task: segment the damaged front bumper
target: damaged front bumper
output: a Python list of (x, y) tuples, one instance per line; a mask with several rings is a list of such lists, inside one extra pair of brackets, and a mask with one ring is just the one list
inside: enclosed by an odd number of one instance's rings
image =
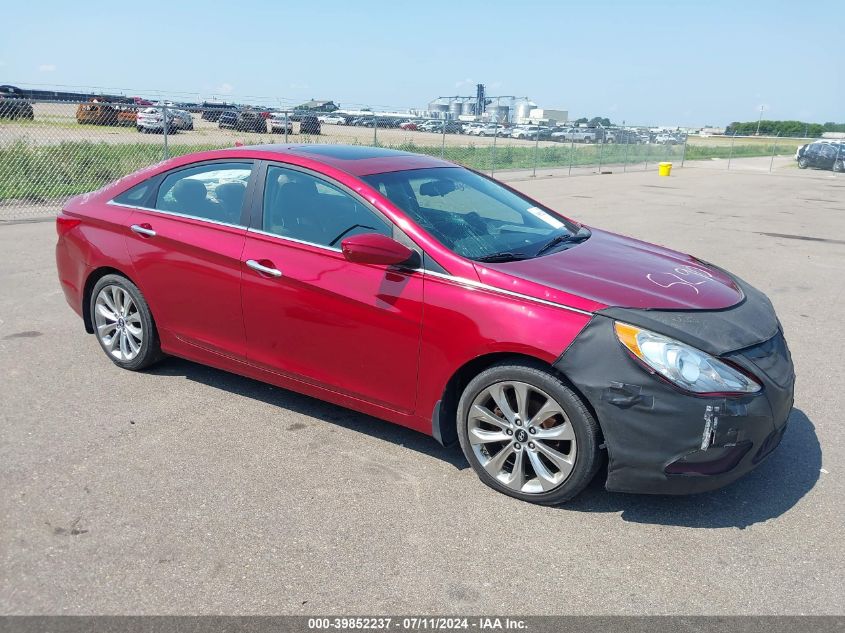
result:
[[(742, 368), (757, 378), (763, 387), (759, 393), (724, 397), (697, 396), (681, 390), (645, 368), (622, 347), (613, 331), (614, 317), (624, 317), (626, 322), (637, 321), (636, 311), (625, 310), (625, 314), (597, 314), (556, 362), (555, 367), (570, 379), (593, 406), (604, 434), (609, 460), (606, 488), (611, 491), (663, 494), (686, 494), (712, 490), (730, 483), (756, 467), (777, 447), (784, 433), (793, 402), (795, 376), (789, 351), (773, 310), (761, 293), (743, 284), (747, 301), (768, 303), (770, 318), (759, 319), (766, 311), (764, 305), (730, 311), (696, 312), (695, 320), (707, 319), (709, 314), (727, 329), (745, 315), (754, 315), (758, 322), (744, 329), (739, 326), (735, 340), (728, 335), (708, 351)], [(763, 341), (730, 351), (719, 349), (765, 337)], [(673, 335), (683, 341), (683, 330), (675, 313)], [(643, 318), (654, 328), (654, 311)]]

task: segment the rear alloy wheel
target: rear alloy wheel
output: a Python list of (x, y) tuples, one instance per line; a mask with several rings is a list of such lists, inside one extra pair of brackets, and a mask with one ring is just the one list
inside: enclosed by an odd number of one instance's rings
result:
[(459, 403), (458, 414), (460, 442), (466, 457), (482, 481), (500, 492), (527, 501), (548, 505), (562, 503), (577, 495), (593, 478), (600, 463), (598, 425), (578, 395), (558, 377), (544, 369), (529, 365), (496, 365), (477, 376), (467, 387)]
[(160, 346), (156, 329), (146, 302), (137, 287), (126, 278), (116, 275), (105, 275), (95, 286), (92, 292), (90, 309), (95, 333), (102, 348), (107, 355), (116, 365), (129, 370), (139, 370), (149, 366), (161, 358)]
[(845, 171), (845, 162), (841, 159), (839, 159), (834, 162), (833, 169), (834, 172), (841, 172)]

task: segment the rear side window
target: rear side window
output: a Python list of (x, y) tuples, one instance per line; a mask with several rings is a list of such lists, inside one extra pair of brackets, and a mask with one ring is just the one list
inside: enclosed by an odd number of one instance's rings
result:
[(173, 212), (197, 218), (237, 225), (242, 225), (241, 220), (247, 186), (252, 168), (252, 163), (236, 163), (214, 163), (177, 171), (167, 176), (159, 188), (154, 207), (159, 210)]
[(142, 206), (151, 193), (153, 185), (152, 180), (147, 180), (133, 187), (114, 198), (114, 202), (121, 204), (136, 206)]

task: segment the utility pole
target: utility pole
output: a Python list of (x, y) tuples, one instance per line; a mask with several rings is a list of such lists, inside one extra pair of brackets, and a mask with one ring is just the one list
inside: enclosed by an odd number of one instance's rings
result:
[(764, 109), (765, 106), (761, 104), (760, 107), (760, 113), (758, 118), (758, 122), (755, 136), (759, 136), (760, 127), (762, 116)]

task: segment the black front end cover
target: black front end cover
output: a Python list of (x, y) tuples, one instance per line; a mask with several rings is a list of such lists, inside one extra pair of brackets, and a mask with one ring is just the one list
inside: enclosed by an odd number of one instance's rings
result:
[[(609, 456), (607, 489), (617, 491), (662, 494), (683, 494), (717, 489), (751, 470), (776, 448), (783, 434), (793, 401), (794, 373), (790, 354), (771, 304), (764, 294), (735, 278), (746, 296), (739, 304), (725, 310), (668, 311), (611, 308), (598, 312), (554, 365), (569, 378), (593, 406), (602, 429)], [(758, 379), (763, 387), (759, 393), (741, 396), (711, 397), (693, 395), (678, 388), (650, 370), (630, 354), (618, 340), (612, 327), (615, 319), (674, 338), (737, 365)]]

